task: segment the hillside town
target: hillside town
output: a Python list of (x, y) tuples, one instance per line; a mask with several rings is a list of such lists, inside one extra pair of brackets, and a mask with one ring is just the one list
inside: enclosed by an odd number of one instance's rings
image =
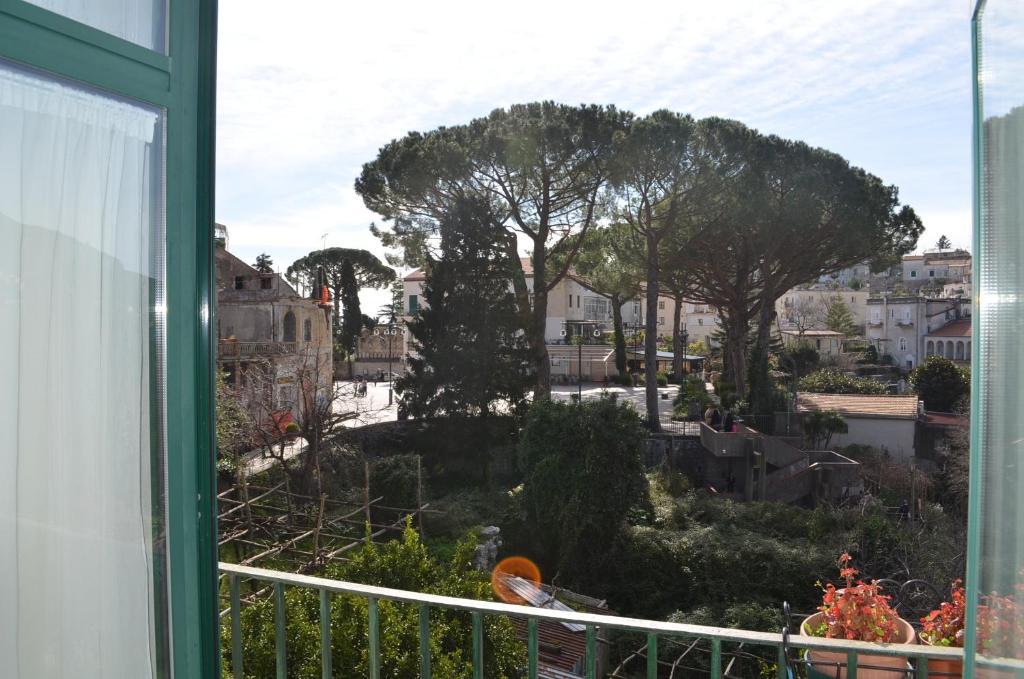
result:
[[(410, 568), (459, 542), (472, 564), (455, 575), (463, 584), (490, 577), (497, 598), (539, 608), (660, 617), (686, 614), (718, 625), (742, 609), (750, 626), (773, 629), (779, 596), (807, 611), (815, 597), (785, 593), (851, 548), (874, 575), (927, 584), (929, 595), (895, 597), (901, 616), (943, 602), (961, 562), (936, 560), (934, 549), (961, 550), (966, 497), (969, 374), (972, 352), (972, 255), (943, 236), (926, 245), (925, 226), (910, 208), (879, 200), (871, 216), (823, 228), (813, 212), (788, 225), (738, 212), (763, 249), (737, 248), (722, 260), (700, 250), (709, 237), (730, 237), (720, 221), (692, 222), (646, 212), (634, 193), (649, 189), (583, 164), (561, 178), (567, 184), (588, 176), (616, 197), (616, 222), (596, 223), (587, 207), (594, 194), (571, 194), (557, 236), (538, 237), (533, 222), (497, 221), (494, 204), (478, 196), (493, 178), (468, 175), (457, 199), (402, 175), (433, 170), (400, 166), (394, 141), (366, 166), (355, 185), (368, 207), (393, 220), (390, 232), (371, 227), (386, 252), (322, 245), (287, 265), (265, 251), (250, 265), (231, 253), (228, 225), (218, 225), (215, 254), (217, 277), (218, 436), (224, 558), (248, 567), (267, 562), (298, 572), (348, 573), (350, 555), (377, 542)], [(540, 624), (537, 677), (626, 677), (642, 663), (694, 663), (699, 672), (715, 672), (683, 648), (663, 660), (619, 635), (597, 634), (601, 653), (588, 646), (585, 625)], [(796, 527), (804, 555), (788, 583), (751, 595), (714, 579), (727, 602), (707, 611), (678, 585), (654, 577), (644, 551), (664, 549), (671, 578), (702, 590), (713, 580), (688, 571), (700, 559), (747, 572), (735, 556), (777, 563), (786, 548), (753, 518), (763, 511), (784, 513), (771, 530), (828, 521), (828, 539)], [(629, 134), (679, 134), (687, 126), (710, 140), (747, 132), (659, 112)], [(514, 644), (529, 642), (530, 630), (515, 622), (495, 642), (494, 677), (516, 666)], [(740, 187), (688, 166), (689, 180), (648, 199), (666, 207), (704, 180), (723, 193)], [(573, 117), (574, 109), (540, 104), (494, 113), (519, 126), (516, 116)], [(824, 244), (799, 253), (771, 245), (773, 239), (797, 241), (814, 228)], [(536, 239), (533, 252), (510, 252), (507, 233)], [(700, 532), (703, 547), (671, 550), (659, 541), (690, 539)], [(863, 542), (873, 526), (885, 526), (885, 545)], [(827, 211), (866, 210), (853, 195)], [(583, 490), (564, 506), (557, 494), (576, 485)], [(394, 217), (404, 210), (431, 215), (408, 223)], [(765, 139), (767, 151), (785, 156), (795, 151)], [(256, 618), (244, 618), (254, 635), (270, 634)], [(537, 206), (502, 194), (519, 211)], [(368, 297), (388, 300), (376, 310), (363, 308)], [(308, 614), (296, 603), (288, 616)], [(430, 135), (404, 142), (427, 145)]]
[(1024, 60), (1024, 1), (879, 0), (585, 3), (266, 3), (223, 0), (0, 0), (0, 484), (0, 679), (1024, 679)]

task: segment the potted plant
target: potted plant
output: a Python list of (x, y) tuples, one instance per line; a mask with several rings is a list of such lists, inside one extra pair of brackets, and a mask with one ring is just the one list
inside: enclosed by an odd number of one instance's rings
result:
[[(942, 602), (939, 607), (921, 619), (922, 626), (918, 636), (922, 644), (933, 646), (956, 647), (962, 648), (964, 643), (964, 627), (966, 616), (965, 592), (960, 579), (952, 582), (950, 602)], [(962, 661), (941, 659), (929, 660), (929, 676), (962, 676), (963, 666)]]
[[(978, 606), (976, 624), (978, 651), (983, 655), (993, 659), (1006, 658), (1020, 660), (1022, 655), (1018, 650), (1024, 635), (1024, 612), (1018, 607), (1015, 596), (1001, 596), (994, 593), (980, 597), (982, 604)], [(980, 679), (1011, 679), (1017, 675), (1012, 671), (1004, 671), (983, 667), (977, 667), (974, 675)]]
[[(852, 557), (845, 552), (838, 559), (840, 577), (846, 581), (846, 586), (840, 589), (829, 583), (824, 587), (822, 604), (815, 613), (801, 623), (801, 634), (829, 638), (899, 644), (915, 644), (916, 636), (910, 624), (899, 617), (889, 604), (890, 597), (881, 593), (881, 587), (875, 582), (854, 581), (859, 571), (851, 566)], [(863, 679), (904, 679), (908, 665), (906, 657), (863, 654), (858, 657), (858, 678)], [(847, 678), (846, 652), (809, 650), (805, 656), (809, 664), (807, 676)]]

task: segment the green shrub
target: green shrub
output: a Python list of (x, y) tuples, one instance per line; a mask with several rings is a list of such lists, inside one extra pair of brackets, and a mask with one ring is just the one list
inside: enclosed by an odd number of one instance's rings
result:
[(664, 387), (668, 386), (668, 375), (663, 372), (659, 372), (656, 376), (656, 382), (659, 387)]
[[(465, 540), (454, 549), (451, 560), (444, 563), (432, 558), (414, 531), (407, 526), (402, 538), (379, 546), (371, 544), (352, 554), (350, 563), (328, 565), (324, 577), (371, 585), (490, 601), (493, 597), (488, 575), (475, 570), (471, 564), (475, 541)], [(288, 679), (303, 679), (320, 676), (320, 598), (315, 589), (289, 588), (285, 594), (286, 641), (289, 658)], [(358, 596), (336, 594), (331, 607), (332, 658), (335, 676), (352, 677), (368, 675), (367, 600)], [(419, 621), (417, 607), (379, 601), (381, 638), (381, 676), (398, 677), (419, 676)], [(469, 676), (472, 672), (472, 626), (467, 613), (436, 608), (431, 611), (430, 639), (435, 675), (443, 677)], [(266, 677), (275, 675), (275, 618), (273, 597), (268, 595), (241, 609), (242, 646), (248, 676)], [(517, 677), (525, 659), (525, 650), (508, 618), (489, 616), (484, 620), (485, 677)], [(231, 625), (221, 625), (222, 676), (231, 678)]]
[(833, 369), (822, 369), (808, 375), (799, 380), (799, 389), (806, 392), (842, 394), (864, 394), (881, 395), (887, 393), (885, 385), (869, 378), (852, 377)]
[(614, 384), (625, 386), (633, 386), (633, 379), (632, 375), (628, 373), (622, 374), (615, 374), (610, 377), (610, 382)]
[(538, 401), (530, 409), (519, 447), (520, 465), (525, 477), (521, 500), (525, 524), (532, 534), (537, 555), (554, 572), (560, 572), (565, 584), (587, 591), (608, 561), (610, 547), (624, 527), (634, 507), (649, 506), (648, 486), (641, 457), (641, 447), (647, 436), (640, 418), (632, 405), (599, 398), (574, 405), (548, 400)]

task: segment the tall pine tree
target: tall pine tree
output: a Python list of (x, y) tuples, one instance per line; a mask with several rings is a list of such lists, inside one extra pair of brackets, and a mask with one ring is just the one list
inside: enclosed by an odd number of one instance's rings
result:
[(351, 261), (347, 259), (342, 262), (341, 273), (341, 300), (343, 311), (343, 317), (340, 328), (338, 342), (345, 352), (346, 356), (351, 356), (354, 351), (358, 337), (363, 325), (363, 316), (360, 309), (359, 288), (355, 275), (354, 267)]
[(824, 322), (827, 328), (834, 331), (843, 333), (847, 337), (854, 335), (857, 331), (855, 320), (848, 306), (840, 296), (836, 295), (825, 302), (826, 312)]
[(455, 203), (440, 222), (440, 253), (428, 262), (421, 312), (409, 326), (413, 341), (408, 373), (397, 384), (413, 417), (430, 417), (439, 415), (484, 417), (491, 413), (517, 410), (524, 402), (533, 379), (528, 335), (522, 326), (523, 317), (518, 310), (511, 280), (519, 263), (511, 261), (503, 233), (494, 231), (494, 217), (485, 198), (469, 196)]

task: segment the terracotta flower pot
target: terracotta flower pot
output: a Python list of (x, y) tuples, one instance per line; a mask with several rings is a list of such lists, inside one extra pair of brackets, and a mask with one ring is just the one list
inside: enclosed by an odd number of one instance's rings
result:
[(978, 679), (1015, 679), (1018, 675), (1012, 671), (995, 669), (976, 666), (975, 673), (975, 677)]
[[(928, 666), (929, 676), (938, 679), (962, 676), (963, 670), (963, 662), (958, 660), (938, 659), (929, 659)], [(932, 646), (935, 644), (930, 643), (927, 638), (919, 634), (918, 638), (920, 644)]]
[[(908, 661), (907, 657), (858, 654), (858, 664), (857, 675), (858, 679), (903, 679), (907, 678)], [(845, 651), (839, 652), (808, 650), (805, 657), (809, 664), (808, 677), (827, 677), (831, 679), (847, 679), (847, 655)], [(902, 619), (897, 619), (897, 635), (890, 644), (899, 644), (912, 645), (916, 643), (916, 633), (909, 623)], [(820, 612), (806, 618), (802, 623), (800, 630), (802, 635), (811, 636), (810, 630), (820, 626), (825, 614)]]

